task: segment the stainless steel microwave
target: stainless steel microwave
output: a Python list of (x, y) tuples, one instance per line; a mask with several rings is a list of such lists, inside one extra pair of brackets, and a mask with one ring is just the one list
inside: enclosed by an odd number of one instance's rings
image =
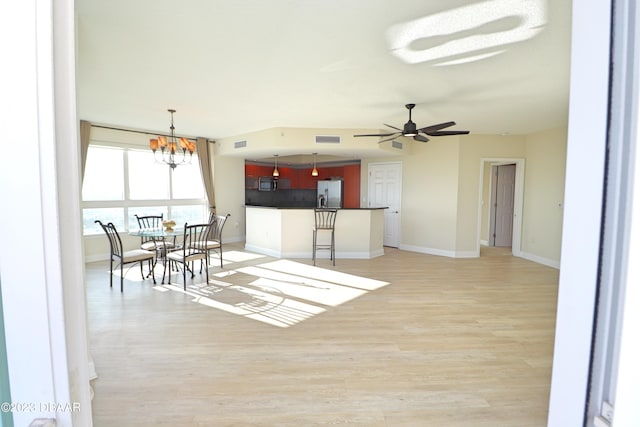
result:
[(259, 181), (258, 190), (261, 191), (273, 191), (275, 190), (277, 185), (277, 181), (271, 177), (259, 177)]

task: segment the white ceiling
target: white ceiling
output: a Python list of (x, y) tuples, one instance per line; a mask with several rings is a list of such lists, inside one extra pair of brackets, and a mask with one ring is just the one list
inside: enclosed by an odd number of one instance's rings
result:
[[(524, 134), (566, 125), (568, 104), (570, 49), (570, 0), (393, 0), (183, 0), (76, 0), (78, 57), (77, 80), (79, 118), (97, 123), (157, 131), (167, 131), (170, 117), (167, 108), (176, 108), (175, 123), (177, 134), (215, 139), (276, 127), (385, 129), (383, 122), (402, 128), (408, 117), (404, 104), (416, 103), (412, 118), (419, 127), (452, 120), (458, 122), (454, 128), (482, 134)], [(408, 44), (392, 40), (391, 35), (398, 29), (408, 30)], [(397, 56), (403, 46), (417, 58), (410, 64)], [(454, 65), (440, 65), (451, 60), (467, 60), (479, 54), (491, 57)]]

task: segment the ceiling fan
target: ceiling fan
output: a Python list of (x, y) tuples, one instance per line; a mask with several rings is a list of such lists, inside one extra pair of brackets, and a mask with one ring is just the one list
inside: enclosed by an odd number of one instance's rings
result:
[(457, 123), (452, 121), (424, 127), (418, 129), (416, 125), (411, 119), (411, 111), (415, 106), (415, 104), (406, 104), (405, 106), (409, 111), (409, 121), (405, 123), (403, 129), (398, 128), (385, 123), (385, 126), (398, 130), (397, 132), (374, 134), (368, 134), (354, 135), (354, 137), (389, 137), (378, 142), (380, 143), (391, 140), (399, 136), (412, 137), (414, 140), (422, 142), (428, 142), (429, 138), (421, 134), (423, 134), (434, 137), (439, 136), (456, 135), (469, 134), (469, 131), (443, 130), (442, 129), (453, 126)]

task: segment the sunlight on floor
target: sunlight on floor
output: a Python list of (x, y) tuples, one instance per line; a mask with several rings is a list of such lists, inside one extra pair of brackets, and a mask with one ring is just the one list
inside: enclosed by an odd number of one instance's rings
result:
[[(272, 261), (241, 266), (211, 274), (208, 283), (187, 282), (186, 292), (181, 284), (163, 285), (154, 286), (154, 290), (181, 292), (193, 297), (193, 302), (280, 327), (289, 327), (325, 311), (389, 284), (390, 283), (348, 274), (287, 260)], [(265, 256), (235, 251), (224, 254), (225, 265), (240, 262), (259, 260)]]

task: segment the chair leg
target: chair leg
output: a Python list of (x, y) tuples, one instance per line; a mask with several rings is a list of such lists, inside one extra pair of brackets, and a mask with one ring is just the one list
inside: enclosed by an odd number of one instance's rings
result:
[(206, 270), (205, 268), (206, 274), (206, 283), (208, 286), (209, 280), (209, 276), (208, 272), (209, 266), (209, 261), (208, 257), (205, 258), (205, 262)]
[(111, 258), (110, 263), (110, 286), (112, 289), (113, 281), (113, 258)]
[(188, 264), (185, 259), (185, 261), (183, 265), (183, 287), (186, 292), (186, 273), (188, 265)]
[(220, 267), (223, 268), (223, 254), (222, 256), (223, 251), (222, 246), (222, 242), (220, 242), (219, 252), (220, 256)]
[(334, 232), (332, 229), (331, 236), (331, 257), (333, 262), (333, 266), (335, 266), (335, 239)]
[(151, 258), (149, 261), (150, 268), (153, 281), (153, 284), (156, 285), (155, 272), (155, 258), (152, 260)]
[(316, 263), (316, 246), (317, 236), (317, 232), (315, 229), (313, 232), (313, 239), (312, 256), (313, 264), (315, 267)]
[(123, 282), (124, 278), (123, 269), (123, 263), (121, 259), (120, 266), (121, 273), (120, 277), (121, 287), (121, 292), (123, 292)]
[[(165, 277), (167, 269), (167, 264), (170, 264), (171, 261), (165, 258), (163, 268), (163, 273), (162, 284), (164, 284)], [(168, 283), (170, 284), (171, 273), (170, 266), (169, 267), (169, 274)]]

